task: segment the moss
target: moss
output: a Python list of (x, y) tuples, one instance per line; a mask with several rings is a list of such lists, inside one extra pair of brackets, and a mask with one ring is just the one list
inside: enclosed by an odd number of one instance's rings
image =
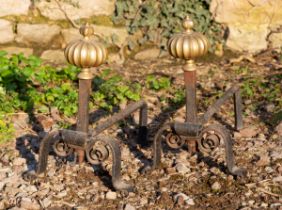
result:
[(42, 24), (57, 25), (61, 27), (62, 28), (67, 28), (71, 27), (71, 23), (69, 21), (65, 20), (53, 21), (55, 20), (50, 20), (40, 15), (36, 16), (27, 16), (21, 15), (23, 16), (6, 16), (3, 18), (12, 22), (19, 23), (37, 24)]
[(119, 47), (112, 45), (106, 49), (109, 51), (107, 52), (112, 53), (118, 53), (119, 51)]
[(89, 17), (89, 21), (91, 21), (91, 23), (99, 25), (108, 26), (112, 26), (114, 25), (110, 17), (108, 16), (102, 15), (100, 16), (94, 16), (90, 18)]

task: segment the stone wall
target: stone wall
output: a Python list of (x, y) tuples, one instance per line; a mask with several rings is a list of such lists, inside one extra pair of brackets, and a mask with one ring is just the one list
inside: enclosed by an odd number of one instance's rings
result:
[(5, 50), (9, 53), (17, 53), (21, 52), (27, 55), (34, 54), (40, 56), (44, 59), (54, 62), (60, 63), (64, 63), (65, 59), (63, 54), (63, 50), (67, 43), (80, 37), (78, 30), (72, 26), (72, 21), (78, 22), (89, 22), (93, 24), (95, 32), (99, 34), (107, 41), (108, 45), (114, 45), (120, 47), (128, 35), (127, 31), (125, 27), (115, 27), (111, 21), (111, 17), (115, 8), (115, 0), (81, 0), (72, 2), (79, 2), (78, 5), (60, 2), (59, 5), (56, 0), (47, 1), (43, 0), (39, 1), (27, 0), (0, 0), (0, 50)]
[(279, 50), (282, 46), (282, 9), (281, 11), (282, 4), (282, 0), (212, 0), (210, 10), (216, 21), (227, 26), (227, 46), (233, 50), (250, 52), (253, 53), (257, 53), (270, 47)]
[[(73, 2), (79, 2), (79, 5), (61, 2), (58, 5), (58, 0), (0, 0), (0, 49), (13, 53), (22, 52), (27, 55), (34, 54), (53, 62), (61, 63), (65, 62), (63, 50), (67, 43), (80, 37), (78, 30), (73, 27), (69, 19), (78, 23), (85, 22), (89, 22), (93, 24), (96, 32), (104, 37), (109, 46), (114, 46), (110, 49), (119, 49), (126, 40), (128, 34), (125, 27), (117, 27), (112, 24), (111, 17), (115, 8), (115, 0), (73, 0)], [(282, 28), (282, 0), (212, 0), (210, 10), (216, 21), (225, 25), (227, 29), (227, 46), (233, 50), (256, 53), (271, 47), (279, 50), (282, 45), (282, 34), (280, 29)], [(120, 58), (112, 53), (113, 56), (109, 59), (115, 61)]]

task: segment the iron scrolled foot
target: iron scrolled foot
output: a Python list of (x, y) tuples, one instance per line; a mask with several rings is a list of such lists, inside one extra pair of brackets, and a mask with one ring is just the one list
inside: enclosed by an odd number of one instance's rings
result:
[(226, 158), (226, 162), (228, 170), (232, 175), (241, 176), (245, 176), (246, 174), (246, 170), (242, 168), (237, 167), (235, 164), (233, 152), (232, 147), (232, 140), (231, 136), (229, 132), (224, 126), (217, 124), (212, 124), (207, 126), (203, 129), (203, 130), (199, 139), (198, 140), (198, 147), (201, 152), (206, 153), (210, 152), (220, 145), (221, 142), (224, 142), (225, 148)]
[(152, 169), (155, 169), (159, 167), (160, 165), (161, 159), (162, 147), (161, 142), (165, 140), (168, 145), (169, 146), (174, 149), (180, 148), (183, 144), (183, 139), (181, 139), (181, 137), (176, 134), (174, 134), (172, 130), (173, 126), (173, 123), (167, 123), (161, 127), (156, 134), (154, 138), (153, 147), (153, 165)]
[(69, 146), (69, 145), (73, 145), (81, 147), (84, 147), (84, 143), (88, 135), (82, 132), (80, 132), (71, 130), (67, 130), (64, 129), (60, 130), (55, 130), (51, 132), (44, 138), (40, 144), (39, 155), (39, 159), (36, 172), (37, 174), (41, 174), (46, 171), (48, 160), (49, 151), (51, 146), (53, 147), (55, 153), (59, 156), (65, 156), (69, 155), (72, 151), (72, 150)]
[(86, 146), (86, 156), (89, 162), (93, 164), (98, 164), (106, 160), (109, 156), (109, 152), (111, 152), (113, 161), (112, 164), (112, 184), (115, 189), (119, 191), (126, 191), (130, 192), (134, 191), (134, 187), (130, 184), (126, 182), (121, 179), (121, 153), (120, 148), (117, 142), (112, 138), (108, 136), (106, 136), (98, 135), (100, 136), (92, 137)]

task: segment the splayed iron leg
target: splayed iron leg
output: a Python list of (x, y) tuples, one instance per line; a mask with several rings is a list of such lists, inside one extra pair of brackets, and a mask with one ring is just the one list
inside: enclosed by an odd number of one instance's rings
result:
[(171, 129), (172, 125), (173, 124), (169, 123), (165, 125), (159, 129), (154, 138), (153, 147), (153, 169), (155, 169), (159, 167), (161, 161), (162, 147), (161, 142), (165, 139), (162, 136), (165, 131), (169, 129)]
[(101, 141), (102, 142), (109, 147), (110, 151), (111, 151), (113, 160), (112, 165), (112, 182), (113, 186), (116, 190), (125, 191), (133, 191), (134, 189), (134, 187), (128, 183), (127, 183), (121, 179), (121, 153), (120, 148), (118, 144), (114, 139), (107, 136), (98, 136), (96, 137), (91, 139), (87, 145), (86, 148), (87, 153), (87, 157), (89, 157), (89, 154), (88, 154), (91, 150), (95, 142)]
[(48, 160), (49, 150), (52, 144), (60, 138), (60, 131), (58, 130), (50, 133), (43, 139), (40, 145), (39, 154), (39, 159), (36, 172), (37, 174), (41, 174), (45, 172), (47, 168)]
[(46, 171), (47, 166), (48, 162), (48, 156), (50, 147), (57, 141), (62, 141), (62, 142), (70, 147), (81, 148), (83, 148), (86, 140), (87, 136), (85, 133), (71, 130), (66, 130), (62, 129), (64, 130), (57, 130), (50, 133), (43, 139), (40, 145), (39, 154), (39, 159), (36, 172), (38, 174), (40, 174)]
[(242, 109), (242, 100), (240, 92), (240, 90), (237, 90), (234, 94), (233, 99), (234, 97), (234, 102), (235, 118), (235, 128), (237, 131), (242, 129), (243, 128)]
[(224, 141), (225, 148), (225, 152), (226, 164), (229, 172), (234, 175), (239, 176), (243, 176), (246, 174), (246, 170), (238, 167), (235, 164), (233, 152), (232, 147), (232, 140), (231, 136), (229, 132), (226, 128), (221, 125), (215, 124), (211, 124), (213, 125), (208, 125), (203, 131), (200, 138), (199, 139), (198, 145), (200, 150), (204, 153), (209, 152), (213, 150), (217, 147), (220, 146), (220, 141)]
[(137, 143), (141, 145), (142, 147), (146, 147), (149, 146), (148, 137), (147, 121), (148, 115), (147, 117), (147, 112), (148, 108), (146, 103), (144, 103), (144, 104), (140, 109), (139, 116), (139, 125), (138, 136)]

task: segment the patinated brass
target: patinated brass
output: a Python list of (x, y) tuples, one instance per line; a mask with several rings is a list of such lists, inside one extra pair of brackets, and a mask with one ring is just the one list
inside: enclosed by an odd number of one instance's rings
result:
[(169, 52), (172, 56), (176, 58), (185, 59), (187, 63), (186, 64), (183, 68), (184, 71), (195, 71), (196, 67), (194, 61), (195, 58), (200, 57), (204, 55), (208, 52), (209, 47), (209, 43), (207, 38), (203, 35), (200, 33), (194, 32), (193, 29), (194, 24), (192, 20), (191, 20), (188, 15), (185, 20), (183, 22), (183, 26), (185, 30), (184, 32), (175, 35), (169, 40), (168, 44), (168, 48)]
[(74, 41), (67, 45), (67, 46), (65, 50), (65, 56), (66, 58), (69, 63), (78, 67), (82, 68), (82, 72), (78, 75), (79, 79), (92, 79), (93, 75), (90, 70), (91, 67), (97, 67), (104, 63), (107, 57), (107, 51), (105, 47), (101, 44), (91, 39), (92, 38), (90, 37), (94, 35), (94, 31), (93, 27), (88, 24), (87, 24), (83, 26), (82, 26), (79, 31), (84, 38), (79, 40)]

